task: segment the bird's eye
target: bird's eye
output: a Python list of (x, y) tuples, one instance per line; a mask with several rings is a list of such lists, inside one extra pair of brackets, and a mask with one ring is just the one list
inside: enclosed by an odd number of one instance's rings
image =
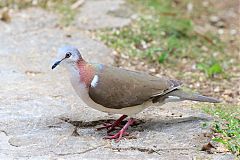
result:
[(68, 51), (65, 56), (65, 58), (69, 58), (71, 55), (70, 51), (69, 53)]

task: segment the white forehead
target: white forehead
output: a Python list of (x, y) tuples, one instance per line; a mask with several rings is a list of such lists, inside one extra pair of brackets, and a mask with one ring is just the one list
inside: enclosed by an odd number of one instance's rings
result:
[(68, 52), (70, 52), (72, 54), (76, 55), (80, 55), (80, 53), (76, 47), (70, 46), (64, 46), (58, 49), (58, 54), (60, 55), (64, 55)]

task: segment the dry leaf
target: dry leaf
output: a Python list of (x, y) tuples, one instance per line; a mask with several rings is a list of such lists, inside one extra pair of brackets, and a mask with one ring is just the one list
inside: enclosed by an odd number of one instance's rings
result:
[(201, 150), (203, 151), (207, 151), (208, 153), (212, 153), (211, 149), (214, 148), (215, 148), (210, 142), (208, 143), (204, 145), (203, 145)]
[(2, 17), (0, 19), (5, 22), (10, 22), (11, 20), (11, 18), (9, 14), (9, 9), (8, 8), (4, 8), (2, 12), (0, 17)]

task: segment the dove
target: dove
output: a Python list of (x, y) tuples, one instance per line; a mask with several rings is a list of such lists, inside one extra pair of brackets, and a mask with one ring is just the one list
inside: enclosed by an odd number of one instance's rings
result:
[[(166, 77), (158, 77), (150, 75), (146, 73), (128, 70), (121, 68), (101, 64), (91, 63), (85, 61), (78, 49), (72, 46), (65, 46), (58, 49), (57, 60), (52, 66), (52, 69), (56, 68), (60, 64), (67, 68), (72, 86), (78, 95), (86, 105), (100, 111), (112, 114), (121, 114), (121, 117), (111, 124), (105, 124), (97, 129), (107, 129), (108, 135), (103, 138), (110, 139), (115, 139), (117, 142), (121, 140), (123, 136), (127, 134), (127, 130), (129, 126), (133, 125), (135, 121), (133, 117), (136, 114), (153, 105), (153, 104), (162, 105), (169, 102), (175, 102), (187, 100), (194, 101), (216, 103), (221, 102), (217, 99), (201, 95), (197, 93), (187, 92), (182, 89), (182, 83), (177, 80), (170, 79)], [(120, 126), (122, 121), (129, 116), (129, 118), (122, 128), (115, 134), (111, 135), (110, 133)]]

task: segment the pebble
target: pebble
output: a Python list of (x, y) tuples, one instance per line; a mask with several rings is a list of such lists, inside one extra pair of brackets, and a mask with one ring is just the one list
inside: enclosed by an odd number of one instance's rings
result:
[(195, 87), (198, 88), (200, 87), (200, 83), (198, 81), (196, 84), (195, 82)]
[(208, 1), (203, 1), (202, 4), (204, 7), (208, 7), (209, 3)]
[(201, 49), (206, 52), (208, 51), (208, 48), (206, 46), (202, 46)]
[(219, 52), (214, 52), (213, 55), (215, 57), (217, 57), (219, 54)]
[(133, 14), (131, 17), (131, 19), (135, 20), (138, 19), (139, 16), (137, 14)]
[(187, 10), (188, 12), (192, 12), (193, 8), (193, 4), (192, 3), (188, 3), (187, 6)]
[(224, 28), (225, 27), (225, 23), (223, 21), (219, 21), (216, 23), (216, 27), (220, 28)]
[(210, 22), (215, 23), (216, 23), (221, 19), (219, 17), (215, 16), (211, 16), (210, 18)]
[(162, 35), (163, 36), (167, 35), (166, 34), (166, 32), (163, 31), (159, 33)]
[(236, 35), (237, 34), (237, 30), (233, 29), (231, 29), (230, 32), (231, 35)]
[(156, 69), (155, 68), (151, 68), (150, 70), (149, 68), (149, 71), (154, 73), (155, 71), (156, 73)]
[(214, 92), (219, 92), (220, 91), (220, 87), (218, 85), (215, 89), (214, 87)]
[(146, 42), (145, 41), (141, 41), (142, 48), (145, 49), (148, 47)]
[(222, 29), (218, 29), (218, 34), (222, 35), (224, 32), (224, 30)]

